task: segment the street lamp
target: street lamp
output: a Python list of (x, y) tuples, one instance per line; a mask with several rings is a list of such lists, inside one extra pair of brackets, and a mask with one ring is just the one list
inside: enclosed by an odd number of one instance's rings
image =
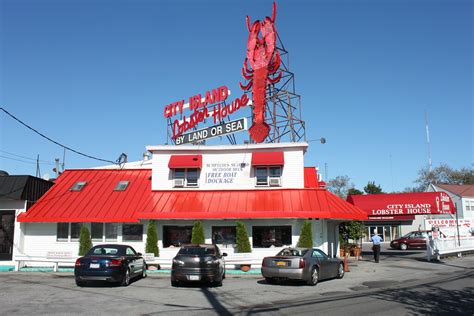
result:
[(308, 142), (311, 142), (318, 141), (322, 144), (325, 144), (326, 143), (326, 139), (323, 137), (319, 139), (308, 140)]

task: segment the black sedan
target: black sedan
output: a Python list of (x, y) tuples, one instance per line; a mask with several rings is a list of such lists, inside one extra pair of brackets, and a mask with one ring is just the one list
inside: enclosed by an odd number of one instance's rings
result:
[(334, 278), (343, 278), (344, 274), (344, 268), (343, 263), (340, 259), (328, 257), (323, 251), (313, 248), (285, 248), (279, 252), (275, 257), (265, 257), (262, 262), (262, 266), (261, 271), (267, 282), (271, 284), (279, 280), (288, 279), (305, 281), (309, 285), (315, 286), (319, 280)]
[(138, 276), (145, 278), (147, 266), (141, 254), (136, 252), (131, 246), (124, 245), (105, 244), (107, 245), (98, 245), (90, 249), (86, 255), (76, 260), (74, 273), (77, 286), (83, 286), (90, 281), (104, 281), (118, 283), (124, 286), (129, 286), (131, 278)]
[(217, 286), (222, 286), (222, 282), (225, 277), (225, 264), (224, 257), (228, 255), (225, 253), (221, 253), (219, 248), (216, 245), (206, 244), (193, 245), (186, 245), (182, 246), (178, 253), (172, 261), (171, 282), (171, 286), (177, 286), (182, 282), (210, 282)]

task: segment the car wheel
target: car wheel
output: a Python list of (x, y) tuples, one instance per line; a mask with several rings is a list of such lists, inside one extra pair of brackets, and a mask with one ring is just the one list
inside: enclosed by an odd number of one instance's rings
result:
[(141, 278), (146, 278), (147, 276), (147, 271), (146, 266), (144, 266), (142, 272)]
[(124, 286), (128, 286), (130, 283), (130, 270), (127, 268), (123, 278), (122, 283), (121, 285)]
[(213, 283), (215, 287), (221, 287), (223, 283), (222, 279), (218, 281), (216, 281)]
[(344, 265), (341, 263), (340, 263), (338, 268), (338, 272), (336, 277), (339, 279), (342, 279), (344, 276)]
[(86, 282), (78, 280), (77, 278), (75, 281), (75, 282), (78, 287), (82, 287), (85, 286)]
[(178, 287), (179, 286), (179, 282), (175, 280), (172, 279), (171, 282), (171, 286), (174, 287)]
[(407, 248), (408, 248), (406, 244), (402, 243), (401, 243), (399, 247), (400, 247), (401, 250), (407, 250)]
[(226, 277), (226, 273), (224, 268), (224, 272), (222, 278), (223, 279), (227, 278)]
[(318, 283), (319, 277), (319, 273), (317, 268), (315, 267), (314, 266), (311, 272), (310, 278), (307, 282), (308, 285), (314, 286)]

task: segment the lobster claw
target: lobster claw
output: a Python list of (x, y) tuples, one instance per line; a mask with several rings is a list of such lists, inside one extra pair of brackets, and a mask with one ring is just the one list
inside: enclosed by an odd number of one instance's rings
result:
[(269, 74), (273, 74), (280, 68), (281, 62), (281, 58), (279, 53), (277, 49), (275, 52), (275, 54), (273, 60), (269, 67)]

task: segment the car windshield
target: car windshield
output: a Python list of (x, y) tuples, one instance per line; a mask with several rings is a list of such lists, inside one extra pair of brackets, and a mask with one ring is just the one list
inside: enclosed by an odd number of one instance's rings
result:
[(202, 247), (184, 247), (180, 249), (178, 253), (180, 255), (195, 255), (199, 256), (208, 255), (215, 255), (215, 250), (214, 248)]
[(307, 249), (297, 249), (287, 248), (282, 250), (276, 255), (279, 256), (304, 256), (307, 251)]
[(119, 247), (109, 246), (97, 246), (93, 248), (87, 253), (88, 256), (99, 255), (111, 255), (109, 256), (123, 255), (123, 249)]

